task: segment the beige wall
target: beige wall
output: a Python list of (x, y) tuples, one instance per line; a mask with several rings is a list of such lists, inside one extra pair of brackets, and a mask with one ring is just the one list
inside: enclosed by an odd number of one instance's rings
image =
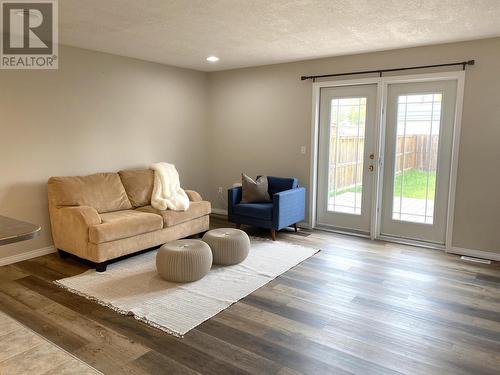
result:
[[(500, 175), (496, 168), (500, 158), (500, 38), (485, 40), (315, 60), (213, 73), (209, 74), (210, 148), (210, 165), (209, 196), (215, 207), (226, 208), (225, 189), (239, 179), (240, 173), (297, 176), (303, 185), (308, 186), (310, 174), (310, 141), (312, 88), (310, 81), (300, 81), (299, 76), (306, 75), (419, 65), (476, 59), (476, 65), (467, 71), (455, 211), (453, 245), (459, 247), (500, 252)], [(307, 145), (307, 155), (300, 155), (301, 145)], [(224, 195), (216, 193), (219, 186), (224, 188)]]
[(60, 50), (60, 68), (56, 71), (0, 71), (0, 214), (39, 223), (44, 227), (41, 237), (31, 241), (0, 247), (0, 258), (52, 245), (47, 211), (46, 182), (49, 176), (87, 174), (100, 171), (114, 171), (124, 168), (142, 167), (157, 161), (169, 161), (175, 163), (180, 173), (182, 186), (202, 191), (206, 190), (206, 112), (207, 77), (205, 73), (175, 68), (107, 54), (62, 46)]
[[(477, 65), (467, 71), (456, 202), (454, 246), (500, 252), (500, 198), (500, 175), (495, 168), (500, 158), (500, 38), (486, 40), (399, 50), (234, 70), (208, 74), (68, 47), (61, 47), (60, 69), (56, 71), (0, 71), (0, 214), (43, 224), (43, 235), (36, 240), (0, 247), (0, 258), (51, 245), (47, 208), (45, 183), (49, 176), (82, 174), (145, 166), (158, 160), (169, 160), (177, 165), (183, 186), (196, 189), (209, 198), (215, 208), (226, 208), (226, 188), (240, 179), (240, 173), (297, 176), (303, 185), (309, 186), (310, 165), (311, 83), (298, 80), (301, 75), (360, 70), (461, 60), (476, 58)], [(307, 146), (307, 155), (300, 154), (301, 145)], [(218, 194), (217, 187), (223, 187), (223, 194)]]

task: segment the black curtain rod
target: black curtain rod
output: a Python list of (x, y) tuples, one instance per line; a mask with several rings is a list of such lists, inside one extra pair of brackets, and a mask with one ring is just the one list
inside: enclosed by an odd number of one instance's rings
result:
[(314, 81), (318, 78), (334, 77), (350, 75), (369, 74), (378, 73), (381, 78), (382, 74), (386, 72), (402, 71), (409, 70), (431, 68), (441, 67), (454, 66), (462, 65), (464, 71), (467, 65), (474, 65), (476, 60), (469, 60), (467, 61), (459, 62), (442, 64), (428, 65), (408, 67), (395, 68), (387, 69), (383, 69), (367, 71), (362, 71), (343, 73), (328, 74), (322, 75), (305, 76), (301, 76), (301, 80), (306, 80), (311, 79)]

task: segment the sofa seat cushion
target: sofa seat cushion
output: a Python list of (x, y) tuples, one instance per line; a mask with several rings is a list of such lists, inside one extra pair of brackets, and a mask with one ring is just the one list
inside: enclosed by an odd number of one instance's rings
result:
[(98, 244), (126, 238), (163, 229), (163, 221), (161, 216), (151, 213), (141, 212), (133, 210), (118, 211), (100, 214), (102, 222), (101, 224), (94, 225), (89, 228), (89, 241), (95, 244)]
[(241, 203), (234, 206), (233, 211), (235, 215), (239, 215), (258, 219), (267, 220), (272, 220), (273, 203)]
[(138, 208), (135, 210), (138, 211), (152, 213), (160, 215), (163, 217), (164, 227), (168, 227), (183, 223), (203, 216), (211, 214), (211, 207), (210, 202), (206, 201), (198, 201), (196, 202), (190, 202), (189, 208), (185, 211), (163, 210), (158, 210), (154, 208), (150, 205)]

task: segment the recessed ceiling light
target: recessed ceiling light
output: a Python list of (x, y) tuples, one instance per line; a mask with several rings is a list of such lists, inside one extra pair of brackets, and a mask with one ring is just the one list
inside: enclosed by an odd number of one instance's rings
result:
[(219, 58), (215, 56), (210, 56), (205, 59), (209, 62), (215, 62), (219, 61)]

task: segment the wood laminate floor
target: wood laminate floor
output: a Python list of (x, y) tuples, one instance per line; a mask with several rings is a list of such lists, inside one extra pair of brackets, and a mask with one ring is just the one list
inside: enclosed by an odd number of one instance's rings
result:
[[(301, 231), (297, 234), (280, 232), (277, 239), (320, 248), (320, 252), (188, 333), (184, 339), (179, 339), (56, 287), (51, 281), (83, 272), (88, 268), (73, 259), (62, 260), (53, 254), (8, 266), (0, 267), (0, 310), (105, 374), (400, 374), (500, 374), (500, 266), (469, 263), (444, 252), (320, 232)], [(212, 227), (228, 226), (226, 222), (213, 218)], [(266, 232), (250, 230), (254, 234), (267, 236)]]
[(47, 375), (68, 374), (91, 375), (97, 375), (101, 373), (93, 369), (24, 326), (12, 318), (0, 312), (0, 375), (7, 375), (32, 374)]

